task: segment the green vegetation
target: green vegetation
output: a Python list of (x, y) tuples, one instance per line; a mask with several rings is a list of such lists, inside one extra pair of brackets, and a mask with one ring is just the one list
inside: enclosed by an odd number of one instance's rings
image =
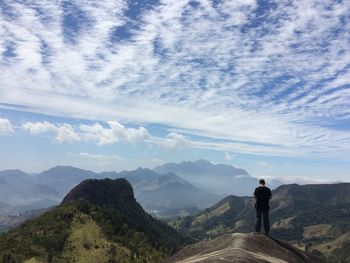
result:
[[(271, 235), (277, 238), (288, 241), (309, 252), (327, 259), (327, 262), (349, 262), (350, 251), (349, 247), (350, 237), (350, 184), (336, 184), (332, 185), (307, 185), (303, 186), (295, 185), (286, 185), (276, 189), (273, 193), (273, 198), (271, 202), (270, 221), (272, 226)], [(194, 215), (176, 219), (170, 221), (169, 224), (183, 234), (198, 239), (215, 238), (223, 233), (238, 232), (246, 233), (254, 231), (255, 212), (253, 198), (229, 196), (212, 207)], [(343, 256), (338, 258), (338, 254)]]
[[(144, 212), (142, 208), (136, 203), (128, 185), (122, 186), (120, 181), (114, 180), (108, 180), (99, 185), (111, 196), (109, 206), (95, 205), (103, 200), (91, 195), (90, 188), (81, 187), (70, 193), (73, 198), (50, 211), (35, 219), (26, 222), (20, 226), (0, 236), (0, 261), (4, 263), (31, 262), (102, 262), (160, 262), (167, 256), (182, 247), (186, 240), (173, 229)], [(105, 197), (98, 186), (96, 191), (101, 199)], [(88, 185), (93, 187), (97, 184), (91, 180)], [(118, 188), (116, 192), (107, 191), (109, 187), (113, 189)], [(84, 196), (87, 192), (89, 197)]]
[(60, 258), (60, 254), (63, 250), (65, 242), (69, 235), (71, 223), (74, 215), (79, 212), (78, 206), (72, 205), (67, 205), (56, 208), (49, 212), (34, 220), (27, 221), (22, 225), (15, 229), (11, 230), (7, 233), (0, 236), (0, 256), (4, 263), (9, 262), (22, 262), (33, 257), (39, 258), (45, 262), (55, 262), (56, 259)]
[(331, 262), (344, 263), (350, 262), (350, 257), (349, 253), (350, 249), (350, 239), (349, 241), (342, 243), (342, 245), (340, 247), (336, 248), (332, 251), (330, 256), (326, 257), (327, 262)]
[[(0, 261), (6, 263), (24, 262), (28, 263), (93, 262), (161, 262), (168, 256), (187, 244), (189, 240), (198, 240), (215, 237), (225, 233), (238, 232), (253, 232), (255, 213), (253, 198), (229, 196), (212, 207), (194, 215), (172, 220), (168, 223), (188, 238), (184, 237), (172, 228), (148, 215), (135, 200), (131, 185), (124, 179), (106, 180), (86, 180), (72, 190), (64, 199), (61, 205), (37, 218), (26, 222), (20, 226), (0, 236)], [(324, 258), (329, 262), (349, 262), (350, 248), (350, 184), (302, 186), (294, 185), (283, 186), (274, 191), (271, 206), (270, 218), (272, 227), (271, 235), (277, 238), (287, 240), (302, 249)]]

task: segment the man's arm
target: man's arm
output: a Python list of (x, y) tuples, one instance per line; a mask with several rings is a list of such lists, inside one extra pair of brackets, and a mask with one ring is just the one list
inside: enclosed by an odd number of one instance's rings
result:
[(257, 189), (255, 189), (254, 194), (254, 198), (257, 199)]
[(272, 197), (272, 194), (270, 188), (269, 190), (269, 199), (273, 198)]

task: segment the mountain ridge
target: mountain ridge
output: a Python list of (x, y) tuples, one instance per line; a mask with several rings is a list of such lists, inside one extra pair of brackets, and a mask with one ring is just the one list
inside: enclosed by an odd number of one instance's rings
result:
[(172, 172), (176, 174), (198, 187), (206, 190), (210, 192), (224, 196), (226, 195), (233, 194), (241, 196), (250, 195), (252, 190), (257, 183), (257, 179), (249, 175), (247, 171), (241, 168), (234, 167), (233, 165), (221, 164), (214, 164), (208, 161), (200, 159), (196, 161), (185, 161), (178, 163), (167, 163), (154, 168), (155, 172), (163, 173)]
[[(151, 205), (155, 200), (158, 203), (156, 215), (161, 217), (168, 216), (168, 211), (189, 211), (194, 210), (189, 208), (200, 209), (211, 205), (221, 198), (219, 196), (208, 192), (202, 189), (193, 187), (191, 189), (185, 187), (185, 184), (180, 185), (182, 193), (185, 196), (183, 205), (176, 201), (180, 198), (178, 194), (175, 190), (171, 190), (171, 185), (174, 181), (185, 182), (184, 179), (172, 173), (160, 174), (148, 168), (141, 168), (131, 171), (123, 171), (119, 173), (114, 171), (97, 173), (91, 171), (70, 166), (61, 166), (56, 166), (34, 175), (30, 175), (18, 170), (9, 170), (5, 172), (0, 172), (0, 180), (3, 190), (0, 194), (0, 201), (11, 204), (10, 206), (0, 206), (0, 213), (9, 214), (15, 214), (35, 209), (45, 208), (59, 203), (64, 196), (71, 189), (86, 179), (102, 179), (107, 177), (114, 179), (123, 177), (128, 179), (133, 185), (136, 197), (147, 210), (152, 211)], [(1, 175), (9, 174), (13, 174), (12, 179), (19, 182), (14, 185), (5, 187), (6, 177)], [(172, 194), (167, 197), (172, 201), (163, 203), (159, 195), (163, 195), (165, 188), (170, 189)], [(19, 191), (18, 194), (16, 189), (21, 189), (21, 181), (25, 182), (30, 179), (25, 189), (32, 185), (33, 190), (27, 191)], [(38, 194), (30, 201), (29, 194), (35, 190)], [(18, 201), (12, 198), (23, 195)], [(174, 207), (169, 207), (169, 204), (174, 204)], [(1, 198), (1, 193), (3, 193), (3, 198)], [(206, 198), (201, 198), (201, 196), (206, 196)], [(12, 197), (11, 201), (7, 197)], [(147, 191), (152, 190), (153, 192)]]
[[(294, 184), (281, 186), (272, 191), (272, 199), (270, 203), (270, 213), (271, 235), (284, 240), (289, 241), (298, 246), (313, 254), (323, 256), (330, 262), (348, 262), (342, 258), (350, 260), (350, 253), (346, 252), (350, 246), (350, 183), (342, 183), (338, 184), (300, 185)], [(255, 218), (254, 197), (239, 197), (231, 195), (221, 200), (213, 206), (193, 215), (176, 219), (170, 220), (169, 224), (182, 233), (198, 239), (214, 238), (222, 234), (227, 233), (239, 232), (246, 233), (253, 231)]]
[(0, 258), (4, 263), (11, 262), (23, 262), (29, 260), (29, 262), (74, 262), (78, 261), (87, 262), (160, 262), (169, 254), (175, 251), (188, 241), (173, 229), (164, 223), (155, 219), (144, 211), (142, 207), (136, 202), (131, 185), (124, 179), (106, 179), (102, 180), (90, 179), (84, 181), (69, 192), (60, 205), (34, 219), (26, 221), (20, 226), (9, 231), (5, 234), (0, 235)]

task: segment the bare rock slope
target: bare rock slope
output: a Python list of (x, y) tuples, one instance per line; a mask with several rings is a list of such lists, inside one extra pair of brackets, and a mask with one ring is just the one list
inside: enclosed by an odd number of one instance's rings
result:
[(274, 263), (319, 263), (323, 261), (292, 246), (285, 242), (272, 238), (261, 235), (234, 233), (236, 234), (226, 234), (211, 240), (202, 242), (188, 246), (178, 252), (166, 261), (166, 263), (175, 263), (173, 262), (183, 263), (206, 262), (206, 263), (215, 262), (228, 262), (251, 263), (265, 263), (269, 262)]

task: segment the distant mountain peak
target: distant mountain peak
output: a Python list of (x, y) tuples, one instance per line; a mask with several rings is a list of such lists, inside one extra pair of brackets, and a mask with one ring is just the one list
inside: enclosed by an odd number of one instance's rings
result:
[(56, 171), (61, 171), (63, 172), (68, 170), (81, 171), (87, 171), (91, 172), (88, 170), (86, 170), (79, 168), (67, 165), (58, 165), (56, 166), (51, 168), (42, 172), (42, 173)]
[[(193, 163), (202, 164), (213, 164), (209, 161), (204, 159), (199, 159), (195, 161), (193, 161)], [(189, 162), (191, 162), (190, 160)]]
[(154, 171), (148, 168), (139, 167), (135, 170), (138, 171), (143, 171), (144, 173), (144, 171), (148, 172), (152, 172)]
[(165, 174), (169, 172), (172, 172), (194, 185), (213, 193), (221, 195), (233, 194), (238, 195), (249, 195), (257, 183), (257, 179), (250, 176), (247, 171), (241, 168), (237, 168), (231, 165), (223, 164), (214, 164), (208, 160), (201, 159), (194, 161), (185, 161), (178, 163), (167, 163), (154, 168), (154, 171), (160, 174)]
[(248, 172), (241, 168), (236, 167), (232, 165), (222, 164), (215, 164), (207, 160), (201, 159), (199, 159), (195, 161), (185, 161), (178, 163), (167, 163), (160, 166), (158, 166), (154, 169), (155, 171), (164, 173), (168, 171), (175, 172), (173, 173), (181, 172), (196, 173), (200, 174), (204, 172), (215, 172), (230, 173), (233, 175), (249, 175)]
[(6, 170), (0, 171), (0, 177), (1, 175), (5, 175), (5, 176), (14, 174), (19, 175), (27, 175), (26, 173), (21, 170), (17, 169), (10, 169)]

